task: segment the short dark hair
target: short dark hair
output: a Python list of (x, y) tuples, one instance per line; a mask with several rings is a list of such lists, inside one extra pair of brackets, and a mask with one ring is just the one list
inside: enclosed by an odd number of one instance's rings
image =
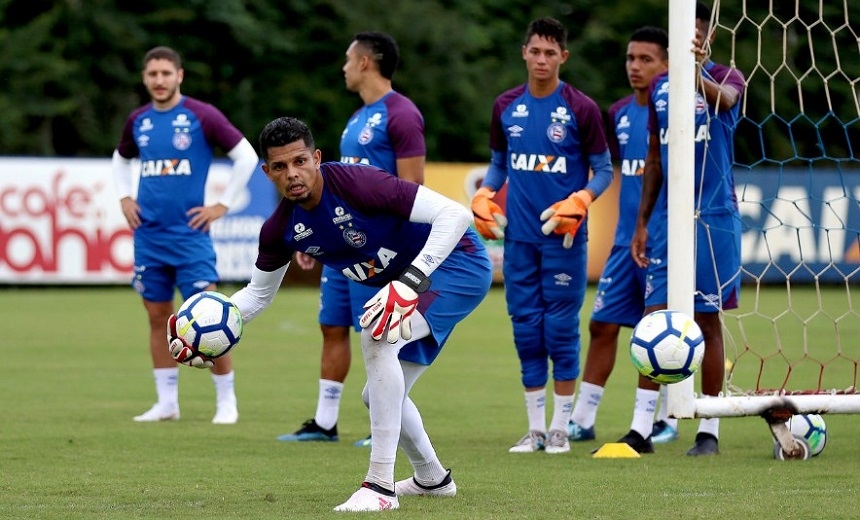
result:
[(166, 46), (158, 46), (151, 49), (144, 55), (143, 62), (143, 69), (145, 69), (147, 64), (152, 60), (161, 59), (171, 61), (176, 66), (177, 70), (182, 68), (182, 61), (178, 52), (171, 48)]
[(568, 32), (565, 26), (559, 21), (550, 17), (544, 17), (533, 20), (529, 25), (525, 34), (524, 45), (528, 45), (529, 40), (535, 35), (557, 42), (561, 49), (565, 50), (568, 36)]
[(669, 42), (668, 37), (668, 33), (664, 30), (660, 28), (652, 26), (644, 26), (635, 30), (631, 36), (628, 42), (643, 42), (656, 44), (661, 49), (664, 59), (668, 59), (668, 48)]
[(712, 13), (710, 7), (703, 2), (699, 0), (696, 5), (696, 13), (695, 15), (696, 19), (706, 22), (710, 24), (711, 15)]
[(280, 117), (267, 124), (261, 132), (259, 138), (259, 152), (261, 157), (268, 162), (268, 149), (272, 147), (284, 146), (299, 140), (302, 140), (309, 149), (314, 150), (315, 146), (313, 136), (308, 126), (299, 119), (291, 117)]
[(355, 35), (354, 40), (367, 50), (373, 61), (377, 64), (380, 74), (388, 80), (392, 79), (399, 61), (399, 49), (397, 44), (393, 37), (385, 33), (369, 31), (367, 32), (361, 32)]

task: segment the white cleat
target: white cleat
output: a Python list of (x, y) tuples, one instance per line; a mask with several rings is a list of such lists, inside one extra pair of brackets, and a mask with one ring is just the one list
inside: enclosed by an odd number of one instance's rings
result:
[(524, 436), (513, 446), (508, 449), (509, 453), (530, 453), (539, 451), (544, 449), (544, 444), (546, 440), (546, 435), (542, 432), (531, 430)]
[(451, 476), (451, 472), (450, 469), (443, 480), (438, 484), (430, 486), (425, 486), (417, 482), (414, 477), (402, 480), (395, 483), (395, 494), (399, 496), (428, 496), (451, 497), (456, 496), (457, 491), (457, 487)]
[(570, 446), (567, 431), (557, 430), (550, 430), (544, 449), (547, 454), (556, 454), (565, 453), (570, 451)]
[(134, 422), (152, 422), (178, 420), (180, 419), (180, 414), (178, 404), (170, 405), (163, 405), (158, 402), (147, 411), (140, 415), (133, 417)]
[(232, 403), (233, 404), (225, 404), (217, 406), (216, 413), (212, 420), (213, 424), (223, 425), (236, 424), (239, 416), (236, 404)]
[(345, 502), (334, 508), (333, 511), (338, 512), (374, 512), (399, 509), (399, 502), (397, 496), (375, 484), (363, 482), (361, 487)]

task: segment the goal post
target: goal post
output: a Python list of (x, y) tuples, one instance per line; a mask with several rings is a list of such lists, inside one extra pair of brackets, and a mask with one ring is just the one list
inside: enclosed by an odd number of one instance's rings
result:
[[(711, 2), (711, 29), (716, 36), (711, 53), (714, 60), (742, 71), (747, 82), (735, 135), (733, 175), (742, 228), (739, 308), (721, 311), (727, 362), (724, 389), (720, 396), (704, 398), (696, 394), (694, 378), (668, 387), (668, 414), (678, 418), (765, 416), (778, 409), (785, 413), (860, 413), (860, 395), (857, 388), (860, 370), (860, 303), (854, 296), (860, 289), (860, 38), (860, 4), (851, 0), (763, 2)], [(693, 314), (694, 255), (695, 217), (702, 202), (693, 200), (693, 147), (692, 110), (671, 110), (671, 106), (694, 107), (694, 63), (691, 48), (695, 1), (669, 0), (670, 59), (668, 273), (668, 307)]]

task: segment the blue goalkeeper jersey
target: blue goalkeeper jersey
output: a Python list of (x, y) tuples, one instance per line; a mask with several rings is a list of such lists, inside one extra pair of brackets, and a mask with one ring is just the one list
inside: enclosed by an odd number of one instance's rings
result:
[[(553, 204), (584, 188), (588, 182), (590, 168), (589, 155), (607, 152), (607, 147), (600, 110), (593, 100), (567, 83), (561, 82), (558, 88), (550, 95), (540, 98), (530, 95), (526, 84), (502, 93), (495, 101), (490, 130), (490, 148), (505, 155), (508, 185), (505, 212), (509, 223), (504, 232), (507, 239), (536, 243), (559, 239), (545, 236), (541, 230), (540, 214)], [(575, 238), (576, 243), (587, 241), (587, 225), (584, 221)]]
[[(704, 218), (710, 215), (730, 215), (738, 212), (732, 169), (733, 159), (733, 138), (739, 115), (740, 101), (727, 111), (720, 111), (707, 103), (701, 93), (697, 92), (695, 111), (695, 163), (689, 167), (694, 170), (694, 193), (696, 210)], [(665, 223), (668, 217), (668, 153), (669, 93), (668, 72), (656, 77), (650, 88), (649, 127), (651, 138), (660, 140), (661, 156), (664, 179), (660, 196), (664, 200), (655, 205), (651, 219)], [(730, 85), (742, 94), (745, 88), (743, 75), (736, 69), (709, 62), (703, 72), (715, 82)], [(666, 239), (666, 226), (649, 226), (649, 231), (654, 241)]]
[[(419, 184), (403, 181), (376, 167), (329, 162), (319, 166), (325, 182), (320, 203), (309, 212), (284, 198), (261, 229), (259, 253), (256, 265), (262, 271), (271, 272), (287, 264), (295, 251), (304, 252), (326, 266), (333, 268), (352, 280), (370, 286), (381, 287), (398, 278), (423, 249), (431, 230), (431, 224), (410, 222), (409, 219)], [(485, 255), (483, 245), (471, 228), (466, 231), (453, 251), (443, 262), (445, 269), (472, 266), (472, 261), (464, 258), (477, 252)]]
[(214, 146), (226, 151), (233, 149), (244, 137), (216, 107), (184, 95), (180, 102), (170, 110), (160, 111), (149, 103), (132, 112), (125, 123), (117, 149), (121, 156), (128, 159), (140, 158), (140, 175), (137, 198), (140, 209), (141, 224), (134, 232), (135, 246), (157, 251), (169, 263), (175, 259), (188, 261), (202, 245), (212, 246), (208, 233), (189, 228), (187, 210), (204, 204), (205, 184), (213, 157)]
[(391, 91), (378, 101), (361, 107), (352, 115), (343, 131), (340, 144), (341, 162), (352, 164), (362, 164), (376, 166), (387, 172), (398, 176), (396, 159), (422, 156), (426, 155), (423, 117), (412, 101), (396, 91)]
[(609, 112), (610, 127), (607, 140), (613, 160), (618, 164), (621, 176), (620, 184), (618, 221), (613, 245), (622, 246), (629, 246), (633, 237), (637, 220), (642, 188), (642, 176), (648, 149), (648, 106), (637, 105), (634, 95), (630, 95), (618, 101), (611, 106)]

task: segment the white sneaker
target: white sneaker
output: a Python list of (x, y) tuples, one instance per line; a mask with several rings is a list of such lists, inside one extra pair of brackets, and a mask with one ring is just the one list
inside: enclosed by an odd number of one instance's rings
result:
[(363, 482), (361, 487), (344, 503), (334, 508), (333, 511), (338, 512), (372, 512), (399, 509), (399, 502), (396, 495), (391, 495), (378, 485), (366, 482)]
[(216, 409), (216, 413), (212, 420), (213, 424), (227, 425), (228, 424), (236, 424), (239, 416), (236, 404), (234, 403), (227, 403), (223, 404), (219, 404)]
[(544, 443), (546, 439), (546, 435), (542, 432), (531, 430), (513, 446), (509, 449), (509, 453), (529, 453), (539, 451), (544, 449)]
[(544, 449), (547, 454), (555, 454), (570, 452), (570, 446), (568, 436), (568, 432), (560, 430), (551, 430)]
[(430, 486), (425, 486), (417, 482), (414, 477), (402, 480), (395, 483), (395, 494), (399, 496), (429, 496), (452, 497), (456, 496), (457, 490), (456, 484), (451, 477), (451, 472), (449, 469), (444, 479), (438, 484)]
[(180, 420), (180, 414), (178, 404), (166, 405), (160, 403), (156, 403), (147, 411), (140, 415), (133, 417), (134, 422), (153, 422), (175, 420)]

